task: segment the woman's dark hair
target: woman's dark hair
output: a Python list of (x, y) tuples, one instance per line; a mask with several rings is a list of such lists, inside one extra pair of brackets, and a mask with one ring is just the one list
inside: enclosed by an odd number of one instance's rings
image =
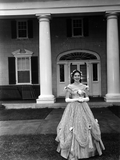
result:
[[(74, 77), (75, 73), (79, 73), (81, 78), (82, 74), (83, 73), (78, 70), (74, 70), (71, 74), (71, 83), (74, 83)], [(80, 77), (80, 81), (81, 83), (81, 79)]]

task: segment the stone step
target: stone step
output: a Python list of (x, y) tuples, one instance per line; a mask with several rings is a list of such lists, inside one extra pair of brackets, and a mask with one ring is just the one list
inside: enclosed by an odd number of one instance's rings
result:
[[(44, 104), (30, 103), (26, 103), (18, 102), (20, 103), (15, 102), (17, 103), (13, 103), (7, 102), (9, 103), (2, 103), (3, 107), (4, 105), (6, 109), (21, 109), (25, 108), (23, 109), (31, 108), (35, 108), (33, 109), (38, 108), (65, 108), (67, 104), (68, 103), (63, 102), (59, 103), (47, 104), (49, 103)], [(109, 102), (88, 102), (88, 104), (90, 107), (91, 108), (99, 108), (111, 106), (115, 105), (119, 105), (120, 107), (120, 103), (116, 102), (117, 103), (113, 102), (115, 103)]]

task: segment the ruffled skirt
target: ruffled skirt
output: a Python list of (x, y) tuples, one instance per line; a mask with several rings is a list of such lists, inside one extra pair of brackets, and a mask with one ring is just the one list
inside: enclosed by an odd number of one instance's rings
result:
[(97, 154), (102, 155), (102, 150), (106, 149), (105, 148), (101, 139), (101, 134), (98, 122), (97, 121), (94, 117), (87, 103), (85, 102), (81, 103), (77, 102), (71, 102), (73, 103), (68, 103), (67, 107), (66, 107), (60, 122), (58, 125), (57, 130), (57, 136), (55, 140), (60, 143), (58, 145), (57, 151), (61, 153), (61, 156), (67, 159), (74, 160), (82, 159), (84, 158), (88, 158), (96, 155)]

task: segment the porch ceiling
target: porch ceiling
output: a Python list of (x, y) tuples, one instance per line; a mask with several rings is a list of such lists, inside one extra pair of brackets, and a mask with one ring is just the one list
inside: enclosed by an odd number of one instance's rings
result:
[(78, 13), (93, 13), (111, 11), (120, 11), (120, 0), (103, 0), (99, 1), (93, 0), (23, 0), (0, 0), (0, 16), (11, 16), (18, 15), (16, 16), (23, 15), (34, 15), (34, 16), (39, 13), (42, 14), (61, 14)]

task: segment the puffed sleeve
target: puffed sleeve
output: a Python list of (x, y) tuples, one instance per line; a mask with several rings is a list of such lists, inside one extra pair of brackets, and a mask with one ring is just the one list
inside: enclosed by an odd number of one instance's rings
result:
[(89, 86), (87, 85), (83, 85), (83, 90), (86, 91), (84, 90), (89, 90)]
[(89, 86), (87, 84), (85, 89), (88, 90), (89, 90)]
[(72, 93), (72, 89), (70, 84), (68, 85), (64, 88), (66, 91), (67, 92)]
[(83, 89), (85, 92), (85, 97), (88, 97), (89, 86), (87, 85), (83, 85)]
[(69, 85), (64, 88), (66, 91), (66, 95), (65, 96), (66, 98), (70, 98), (72, 95), (72, 90), (71, 85)]

